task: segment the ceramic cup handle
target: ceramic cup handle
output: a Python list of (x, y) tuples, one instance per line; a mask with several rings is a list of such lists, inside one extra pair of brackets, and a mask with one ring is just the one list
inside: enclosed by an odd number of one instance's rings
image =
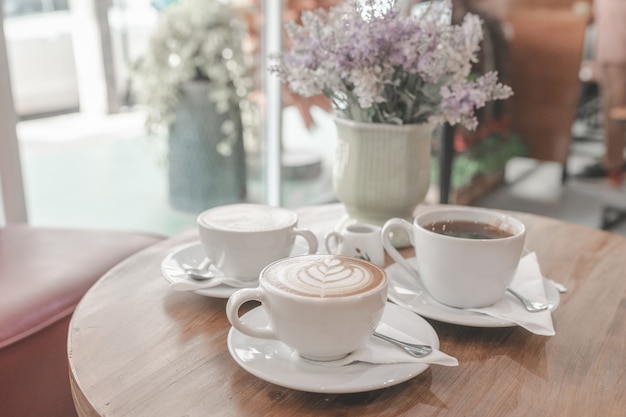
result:
[[(332, 232), (327, 233), (324, 240), (326, 249), (329, 254), (333, 254), (337, 251), (342, 240), (343, 239), (341, 234), (340, 233), (335, 231), (330, 231)], [(334, 247), (334, 249), (331, 248)], [(334, 245), (333, 243), (334, 240)]]
[(306, 241), (308, 245), (308, 249), (307, 254), (309, 255), (317, 253), (318, 247), (318, 242), (317, 238), (313, 232), (307, 229), (294, 229), (294, 233), (295, 235), (303, 237)]
[(417, 272), (399, 252), (394, 246), (391, 240), (391, 234), (394, 229), (403, 229), (408, 233), (411, 244), (414, 246), (412, 229), (413, 225), (409, 222), (400, 218), (392, 218), (385, 223), (382, 229), (382, 240), (384, 248), (393, 260), (397, 263), (413, 277), (419, 281), (420, 279), (419, 275)]
[(267, 303), (267, 299), (264, 292), (261, 288), (245, 288), (237, 291), (230, 297), (227, 303), (226, 310), (228, 319), (234, 328), (246, 335), (253, 337), (265, 339), (277, 339), (277, 337), (271, 328), (269, 324), (265, 327), (254, 327), (247, 324), (239, 318), (239, 310), (242, 305), (248, 301), (258, 301), (262, 303)]

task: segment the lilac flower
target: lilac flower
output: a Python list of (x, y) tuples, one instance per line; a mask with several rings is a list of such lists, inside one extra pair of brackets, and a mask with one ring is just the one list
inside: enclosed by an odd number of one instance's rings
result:
[(323, 94), (330, 98), (337, 112), (343, 117), (364, 122), (403, 124), (425, 122), (431, 120), (459, 123), (470, 129), (476, 128), (475, 110), (485, 105), (487, 101), (507, 98), (513, 93), (510, 88), (499, 83), (495, 72), (485, 74), (472, 81), (469, 80), (472, 64), (476, 61), (482, 36), (481, 19), (469, 13), (460, 25), (451, 25), (450, 20), (452, 7), (451, 0), (434, 1), (421, 15), (403, 16), (390, 0), (344, 1), (327, 11), (321, 9), (302, 12), (302, 26), (290, 21), (285, 28), (293, 44), (270, 69), (296, 93), (306, 97)]

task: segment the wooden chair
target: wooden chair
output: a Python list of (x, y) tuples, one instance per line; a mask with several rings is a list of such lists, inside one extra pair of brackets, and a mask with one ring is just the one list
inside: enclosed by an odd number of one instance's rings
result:
[[(626, 221), (626, 206), (623, 202), (623, 196), (619, 196), (615, 202), (608, 202), (603, 208), (601, 220), (601, 228), (604, 230), (610, 230), (622, 222)], [(609, 116), (613, 119), (626, 124), (626, 106), (621, 106), (612, 108), (609, 113)]]
[(532, 8), (512, 11), (506, 18), (512, 29), (510, 77), (514, 95), (511, 99), (512, 128), (521, 135), (528, 144), (530, 157), (541, 161), (554, 161), (563, 165), (563, 180), (566, 176), (566, 166), (571, 140), (571, 131), (579, 99), (580, 85), (579, 72), (582, 62), (585, 31), (590, 18), (588, 13), (578, 12), (568, 8)]

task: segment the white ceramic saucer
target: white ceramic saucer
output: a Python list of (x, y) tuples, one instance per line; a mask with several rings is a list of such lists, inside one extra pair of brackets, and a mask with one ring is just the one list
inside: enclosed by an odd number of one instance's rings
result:
[[(349, 393), (369, 391), (395, 385), (410, 379), (426, 370), (429, 365), (421, 363), (374, 364), (359, 362), (340, 367), (329, 367), (302, 360), (293, 350), (279, 341), (254, 338), (244, 335), (232, 327), (228, 336), (228, 346), (230, 354), (241, 367), (250, 373), (266, 381), (285, 387), (308, 392), (329, 393)], [(439, 348), (439, 339), (434, 329), (423, 319), (410, 311), (388, 302), (381, 321), (436, 348)], [(244, 315), (245, 320), (252, 325), (259, 326), (269, 323), (263, 307), (257, 307)]]
[[(516, 323), (483, 314), (472, 312), (447, 306), (433, 299), (427, 291), (409, 274), (399, 265), (399, 264), (395, 263), (385, 269), (390, 280), (388, 299), (424, 317), (448, 323), (473, 327), (515, 327)], [(560, 294), (550, 281), (544, 278), (543, 282), (547, 300), (551, 311), (557, 310), (560, 300)], [(406, 259), (417, 270), (417, 262), (416, 257)]]
[[(183, 245), (176, 248), (164, 258), (161, 264), (161, 271), (163, 276), (170, 284), (190, 279), (184, 272), (183, 267), (198, 267), (205, 258), (205, 255), (201, 243), (197, 242)], [(193, 291), (194, 293), (215, 298), (228, 298), (242, 286), (230, 286), (225, 284), (221, 284), (213, 287), (201, 289)], [(300, 255), (306, 253), (306, 248), (295, 244), (290, 256)], [(256, 287), (259, 281), (255, 279), (250, 281), (249, 287)], [(216, 270), (216, 275), (220, 276), (220, 272)]]

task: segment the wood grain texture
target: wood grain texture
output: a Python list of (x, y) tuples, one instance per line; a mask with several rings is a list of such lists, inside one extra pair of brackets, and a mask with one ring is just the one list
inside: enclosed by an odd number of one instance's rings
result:
[[(226, 300), (170, 291), (160, 272), (160, 262), (175, 246), (197, 239), (194, 230), (176, 237), (133, 256), (106, 275), (88, 292), (76, 310), (71, 323), (68, 345), (71, 381), (80, 416), (134, 417), (189, 416), (515, 416), (547, 415), (619, 416), (626, 410), (626, 277), (626, 239), (616, 235), (529, 214), (515, 213), (528, 226), (527, 247), (537, 253), (544, 275), (563, 283), (570, 291), (561, 295), (561, 304), (553, 314), (556, 337), (535, 336), (521, 328), (472, 328), (430, 321), (440, 337), (442, 350), (458, 358), (459, 367), (433, 366), (413, 379), (392, 387), (359, 394), (312, 394), (279, 387), (251, 375), (237, 365), (227, 352), (226, 337), (230, 327), (224, 312)], [(300, 226), (310, 227), (321, 237), (337, 220), (342, 210), (339, 204), (300, 209)], [(433, 206), (422, 206), (419, 211), (430, 210)]]

